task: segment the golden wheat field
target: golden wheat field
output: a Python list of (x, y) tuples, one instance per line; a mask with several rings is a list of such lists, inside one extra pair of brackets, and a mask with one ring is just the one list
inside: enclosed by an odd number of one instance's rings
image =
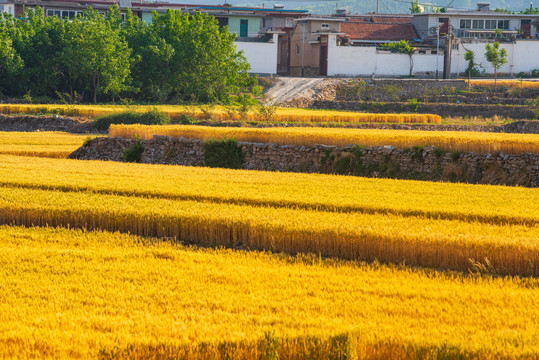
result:
[[(0, 147), (0, 358), (201, 359), (533, 359), (539, 358), (539, 189), (366, 178), (317, 174), (286, 173), (30, 157), (2, 154)], [(26, 145), (43, 154), (56, 146), (79, 146), (87, 137), (59, 133), (41, 134), (2, 134), (5, 144), (24, 151)]]
[(247, 205), (346, 213), (356, 212), (372, 214), (388, 214), (495, 224), (539, 225), (539, 190), (527, 188), (400, 180), (364, 178), (348, 176), (220, 169), (195, 167), (123, 163), (115, 162), (25, 158), (0, 155), (0, 186), (7, 187), (117, 195), (174, 200), (185, 200), (223, 204)]
[(502, 151), (508, 153), (539, 153), (539, 135), (531, 134), (485, 133), (474, 132), (454, 131), (387, 130), (371, 129), (302, 128), (231, 128), (187, 125), (171, 125), (159, 126), (137, 125), (111, 125), (108, 136), (117, 137), (131, 137), (140, 136), (144, 139), (150, 139), (155, 135), (160, 135), (198, 139), (211, 139), (234, 138), (240, 141), (298, 145), (321, 144), (342, 146), (352, 144), (371, 146), (391, 145), (400, 148), (416, 146), (436, 146), (448, 151), (460, 151), (484, 153), (493, 153)]
[[(496, 85), (500, 87), (513, 88), (535, 89), (539, 89), (539, 81), (514, 80), (497, 80)], [(473, 86), (490, 87), (494, 87), (495, 83), (493, 80), (471, 80), (470, 83)]]
[(437, 115), (427, 114), (376, 114), (329, 110), (317, 110), (293, 108), (277, 108), (270, 120), (259, 113), (255, 107), (245, 112), (241, 111), (239, 107), (229, 106), (193, 106), (171, 105), (142, 106), (98, 105), (71, 105), (49, 104), (43, 105), (31, 104), (27, 105), (11, 104), (0, 104), (0, 113), (8, 114), (27, 113), (47, 113), (58, 112), (68, 115), (75, 115), (95, 118), (101, 116), (129, 110), (136, 111), (146, 111), (152, 109), (156, 109), (167, 114), (173, 119), (179, 119), (182, 114), (190, 116), (197, 119), (259, 121), (294, 122), (348, 122), (353, 123), (360, 122), (393, 123), (427, 123), (438, 124), (442, 122), (441, 117)]
[(407, 268), (339, 262), (311, 257), (294, 258), (283, 255), (228, 250), (187, 248), (174, 243), (113, 233), (44, 228), (2, 227), (0, 231), (0, 315), (0, 356), (27, 358), (113, 358), (251, 359), (259, 358), (312, 359), (437, 359), (471, 358), (486, 359), (503, 359), (534, 358), (539, 351), (537, 339), (539, 330), (538, 283), (536, 279), (496, 278), (438, 273)]
[(70, 134), (62, 132), (0, 132), (0, 154), (58, 158), (67, 158), (67, 156), (81, 146), (88, 137), (88, 135), (84, 135)]
[[(405, 201), (408, 182), (399, 183), (404, 193), (401, 199), (387, 199), (379, 204), (377, 209), (368, 208), (368, 202), (376, 202), (376, 196), (350, 203), (334, 212), (330, 210), (334, 205), (329, 201), (324, 201), (323, 196), (294, 200), (283, 191), (284, 201), (279, 205), (277, 194), (265, 193), (263, 187), (256, 191), (256, 185), (240, 180), (242, 171), (223, 173), (231, 179), (220, 188), (235, 188), (240, 197), (219, 197), (211, 183), (197, 189), (188, 190), (186, 183), (178, 182), (183, 190), (177, 190), (148, 179), (146, 186), (154, 190), (137, 192), (136, 182), (130, 183), (128, 172), (113, 166), (109, 171), (114, 172), (119, 186), (114, 187), (98, 176), (80, 177), (59, 164), (67, 160), (57, 160), (56, 174), (41, 167), (43, 173), (66, 179), (55, 184), (44, 175), (34, 184), (21, 178), (4, 179), (4, 187), (0, 188), (0, 223), (31, 226), (48, 225), (127, 232), (140, 235), (174, 238), (197, 244), (217, 246), (234, 246), (290, 253), (313, 253), (325, 256), (356, 260), (371, 260), (466, 271), (472, 267), (472, 262), (490, 263), (496, 272), (504, 274), (535, 275), (539, 273), (539, 260), (536, 192), (531, 189), (501, 188), (501, 195), (508, 189), (515, 189), (514, 195), (531, 204), (526, 210), (517, 211), (519, 201), (503, 203), (501, 199), (491, 212), (479, 209), (488, 207), (489, 197), (499, 188), (484, 193), (482, 201), (471, 207), (469, 214), (461, 214), (468, 201), (462, 200), (460, 207), (450, 196), (437, 198), (439, 204), (426, 211), (427, 206), (419, 204), (408, 206)], [(428, 189), (428, 182), (425, 189), (416, 188), (416, 197), (424, 197), (436, 189)], [(299, 181), (294, 192), (304, 193), (310, 189)], [(19, 172), (27, 176), (33, 173), (20, 167)], [(161, 167), (153, 167), (154, 174), (158, 174)], [(218, 173), (213, 170), (206, 178)], [(362, 197), (360, 192), (350, 197)], [(182, 200), (181, 191), (188, 195)], [(33, 166), (30, 159), (26, 166)], [(273, 173), (276, 178), (281, 174)]]

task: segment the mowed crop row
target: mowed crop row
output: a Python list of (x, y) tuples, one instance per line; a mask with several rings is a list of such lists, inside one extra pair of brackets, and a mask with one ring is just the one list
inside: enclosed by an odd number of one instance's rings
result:
[(361, 129), (311, 128), (234, 128), (182, 125), (151, 126), (141, 125), (111, 125), (108, 136), (117, 137), (134, 137), (138, 135), (145, 139), (150, 139), (155, 135), (159, 135), (197, 139), (213, 139), (234, 138), (240, 141), (282, 144), (308, 145), (319, 144), (343, 146), (353, 144), (368, 146), (375, 146), (390, 145), (400, 148), (416, 146), (437, 146), (446, 151), (460, 151), (484, 153), (495, 153), (501, 151), (507, 153), (539, 153), (539, 135), (446, 131), (441, 132), (433, 131)]
[(0, 314), (0, 357), (43, 358), (127, 358), (238, 359), (271, 358), (302, 359), (306, 354), (321, 359), (341, 354), (341, 358), (373, 359), (388, 358), (396, 359), (473, 357), (484, 359), (522, 358), (533, 357), (539, 350), (536, 338), (539, 325), (538, 282), (531, 279), (467, 277), (376, 265), (349, 264), (312, 258), (294, 258), (255, 252), (186, 248), (178, 244), (119, 234), (46, 228), (23, 228), (1, 226), (0, 231)]
[(88, 136), (84, 135), (70, 134), (62, 132), (0, 132), (0, 154), (5, 154), (23, 156), (48, 157), (53, 158), (67, 158), (67, 156), (81, 146)]
[(0, 104), (0, 113), (8, 114), (27, 113), (46, 113), (59, 112), (71, 115), (77, 115), (91, 117), (96, 117), (129, 110), (142, 111), (156, 109), (167, 114), (173, 119), (179, 119), (183, 114), (198, 119), (256, 121), (289, 122), (347, 122), (352, 123), (363, 122), (386, 123), (424, 123), (441, 124), (441, 116), (429, 114), (381, 114), (350, 112), (343, 111), (277, 108), (274, 114), (269, 119), (260, 114), (255, 108), (242, 113), (239, 107), (207, 106), (181, 106), (177, 105), (139, 106), (88, 105), (66, 105), (56, 104), (34, 105)]
[(314, 253), (323, 256), (354, 260), (374, 260), (440, 269), (451, 269), (463, 271), (470, 269), (470, 259), (482, 263), (486, 257), (499, 274), (539, 275), (539, 225), (500, 225), (452, 220), (430, 219), (408, 216), (354, 213), (341, 213), (191, 201), (152, 199), (126, 196), (13, 188), (0, 188), (0, 223), (31, 226), (42, 226), (46, 225), (114, 231), (154, 237), (174, 238), (196, 244), (218, 246), (236, 246), (294, 254), (299, 253)]
[(527, 188), (365, 178), (332, 175), (287, 173), (144, 164), (130, 164), (114, 162), (21, 158), (0, 155), (0, 186), (63, 191), (74, 191), (176, 200), (188, 200), (229, 204), (341, 212), (354, 212), (408, 216), (498, 224), (539, 225), (539, 190)]

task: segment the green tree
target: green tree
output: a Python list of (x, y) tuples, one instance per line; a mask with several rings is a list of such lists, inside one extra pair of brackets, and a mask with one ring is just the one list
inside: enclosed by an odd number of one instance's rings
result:
[(421, 13), (421, 8), (419, 4), (419, 0), (411, 0), (410, 7), (409, 9), (411, 14), (420, 13)]
[(506, 49), (500, 48), (500, 44), (496, 41), (495, 43), (486, 45), (486, 51), (485, 56), (487, 61), (492, 65), (494, 69), (495, 79), (495, 89), (497, 89), (497, 72), (501, 69), (503, 65), (507, 63), (507, 53)]
[[(81, 87), (83, 91), (89, 91), (94, 102), (97, 102), (97, 96), (103, 94), (118, 95), (124, 88), (130, 72), (129, 56), (131, 52), (126, 42), (119, 34), (120, 30), (116, 29), (95, 10), (87, 9), (84, 13), (84, 17), (73, 20), (68, 26), (65, 45), (60, 56), (60, 60), (64, 66), (64, 73), (69, 83)], [(70, 85), (70, 94), (77, 89)]]
[(409, 75), (412, 76), (413, 74), (413, 65), (414, 67), (413, 59), (413, 55), (416, 49), (415, 48), (411, 46), (409, 42), (404, 40), (394, 43), (389, 43), (380, 45), (382, 49), (387, 50), (394, 52), (397, 52), (408, 55), (410, 60), (410, 71)]
[(12, 41), (5, 32), (0, 32), (0, 94), (9, 89), (5, 86), (13, 82), (14, 82), (17, 76), (23, 67), (23, 61), (15, 51), (12, 45)]
[(228, 101), (230, 94), (237, 93), (245, 89), (252, 90), (256, 84), (256, 79), (250, 78), (248, 72), (250, 67), (242, 53), (238, 53), (234, 44), (235, 34), (230, 33), (227, 28), (219, 29), (218, 23), (213, 16), (198, 12), (191, 16), (179, 11), (168, 10), (162, 15), (154, 14), (153, 22), (150, 26), (150, 36), (159, 41), (152, 42), (159, 45), (150, 52), (154, 61), (166, 61), (168, 74), (164, 80), (164, 85), (170, 88), (172, 97), (185, 101)]
[(467, 70), (468, 76), (468, 89), (470, 89), (471, 85), (471, 75), (473, 70), (476, 65), (475, 60), (475, 55), (473, 51), (469, 50), (467, 50), (464, 55), (464, 59), (468, 62), (468, 66)]

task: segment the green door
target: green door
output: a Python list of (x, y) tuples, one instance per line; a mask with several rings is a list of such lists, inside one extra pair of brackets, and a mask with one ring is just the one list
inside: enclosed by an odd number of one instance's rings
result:
[(248, 37), (248, 20), (240, 20), (240, 37)]

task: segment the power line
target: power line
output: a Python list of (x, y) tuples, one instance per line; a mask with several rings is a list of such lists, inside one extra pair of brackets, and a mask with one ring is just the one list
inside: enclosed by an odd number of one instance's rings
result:
[(393, 14), (391, 13), (393, 13), (389, 8), (385, 2), (385, 1), (380, 0), (389, 13)]

